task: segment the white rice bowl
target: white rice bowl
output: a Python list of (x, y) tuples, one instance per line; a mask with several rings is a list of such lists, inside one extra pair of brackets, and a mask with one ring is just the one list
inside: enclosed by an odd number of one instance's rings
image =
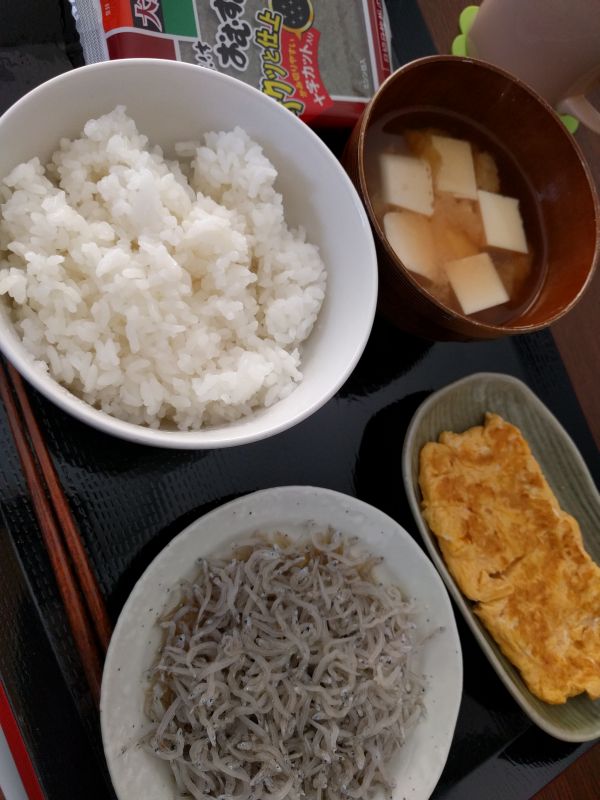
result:
[(273, 186), (278, 173), (259, 147), (242, 129), (204, 135), (203, 142), (176, 145), (179, 161), (170, 161), (140, 133), (122, 106), (88, 123), (79, 139), (63, 139), (45, 169), (37, 157), (14, 168), (1, 184), (0, 259), (0, 294), (11, 298), (13, 322), (35, 364), (90, 405), (127, 422), (157, 428), (165, 424), (187, 431), (234, 421), (287, 397), (302, 378), (300, 345), (310, 334), (325, 296), (326, 272), (317, 247), (307, 242), (303, 231), (287, 229), (282, 197)]

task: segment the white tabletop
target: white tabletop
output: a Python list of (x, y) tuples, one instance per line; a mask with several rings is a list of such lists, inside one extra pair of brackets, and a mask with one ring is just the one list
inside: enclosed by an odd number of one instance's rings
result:
[(15, 765), (2, 729), (0, 727), (0, 787), (5, 796), (6, 800), (27, 800), (27, 796)]

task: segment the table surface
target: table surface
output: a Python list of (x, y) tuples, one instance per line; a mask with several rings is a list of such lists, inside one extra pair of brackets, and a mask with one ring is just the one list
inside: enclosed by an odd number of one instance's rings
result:
[[(598, 390), (598, 377), (600, 369), (600, 271), (597, 271), (585, 295), (573, 311), (552, 327), (552, 333), (595, 441), (600, 447), (600, 394)], [(535, 800), (581, 800), (600, 797), (600, 744), (597, 744), (536, 796)], [(420, 7), (438, 50), (449, 53), (452, 42), (458, 31), (457, 26), (458, 16), (467, 3), (463, 0), (419, 0)], [(596, 184), (600, 189), (600, 136), (580, 126), (576, 138), (591, 168)]]
[[(600, 400), (594, 390), (595, 377), (600, 369), (600, 322), (596, 310), (600, 295), (600, 276), (596, 275), (588, 293), (574, 311), (552, 330), (553, 335), (596, 443), (600, 445)], [(536, 800), (584, 800), (600, 797), (600, 745), (596, 745), (536, 796)], [(468, 0), (418, 0), (438, 49), (448, 53), (452, 39), (457, 34), (457, 18)], [(577, 133), (577, 138), (590, 163), (598, 184), (600, 185), (600, 138), (585, 131)], [(34, 6), (44, 0), (27, 0)]]

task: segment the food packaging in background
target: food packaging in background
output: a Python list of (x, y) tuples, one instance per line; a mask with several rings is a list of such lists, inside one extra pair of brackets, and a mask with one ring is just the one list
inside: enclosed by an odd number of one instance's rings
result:
[(87, 62), (132, 57), (152, 57), (178, 60), (211, 68), (240, 79), (258, 88), (307, 122), (319, 125), (349, 126), (354, 123), (377, 88), (390, 72), (390, 37), (383, 0), (71, 0)]

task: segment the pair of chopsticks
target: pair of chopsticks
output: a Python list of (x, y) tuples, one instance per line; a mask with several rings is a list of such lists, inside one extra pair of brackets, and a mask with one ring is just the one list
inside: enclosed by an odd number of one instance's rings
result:
[(77, 651), (94, 701), (99, 704), (103, 660), (111, 635), (111, 626), (97, 581), (93, 573), (79, 532), (38, 424), (32, 410), (23, 380), (12, 366), (0, 358), (0, 396), (4, 404), (12, 434), (32, 501), (34, 510), (65, 609)]

